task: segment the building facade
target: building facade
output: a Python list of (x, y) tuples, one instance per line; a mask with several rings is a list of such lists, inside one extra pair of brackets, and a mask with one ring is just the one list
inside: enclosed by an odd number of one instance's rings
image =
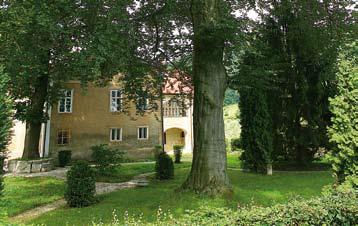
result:
[[(186, 108), (181, 104), (182, 100), (179, 101), (177, 97), (181, 93), (174, 87), (164, 87), (163, 92), (164, 96), (161, 103), (158, 101), (156, 110), (147, 110), (150, 101), (143, 99), (130, 103), (126, 103), (126, 110), (122, 101), (123, 94), (120, 83), (111, 82), (105, 87), (100, 87), (90, 84), (84, 89), (78, 81), (71, 81), (66, 84), (63, 95), (59, 100), (57, 104), (53, 105), (49, 111), (50, 118), (43, 126), (40, 144), (41, 156), (57, 158), (58, 152), (62, 150), (71, 150), (73, 159), (90, 159), (92, 154), (91, 147), (100, 144), (107, 144), (112, 147), (115, 147), (126, 153), (126, 157), (130, 159), (145, 159), (152, 156), (153, 150), (156, 145), (164, 145), (165, 151), (170, 152), (173, 150), (173, 145), (184, 145), (184, 152), (191, 152), (193, 146), (192, 123), (192, 108), (189, 103)], [(24, 135), (24, 131), (16, 131), (15, 135), (10, 146), (10, 153), (18, 153), (14, 157), (19, 157), (19, 147), (23, 147)], [(137, 108), (142, 109), (141, 113), (138, 113)], [(26, 128), (22, 124), (20, 128)]]

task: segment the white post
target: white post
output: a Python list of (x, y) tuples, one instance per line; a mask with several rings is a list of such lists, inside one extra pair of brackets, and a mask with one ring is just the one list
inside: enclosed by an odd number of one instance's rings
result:
[(48, 112), (49, 118), (46, 124), (46, 130), (45, 139), (44, 156), (42, 157), (48, 157), (49, 155), (50, 136), (51, 126), (51, 108), (50, 106)]

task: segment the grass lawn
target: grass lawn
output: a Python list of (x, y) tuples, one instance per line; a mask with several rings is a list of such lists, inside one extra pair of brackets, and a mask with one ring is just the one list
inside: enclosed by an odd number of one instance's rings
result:
[(0, 208), (5, 210), (9, 216), (12, 216), (33, 208), (45, 204), (50, 203), (63, 197), (64, 189), (64, 182), (61, 180), (49, 177), (21, 178), (23, 177), (5, 177), (4, 182), (5, 182), (4, 197), (0, 198)]
[[(101, 182), (107, 182), (116, 183), (123, 182), (131, 180), (135, 176), (141, 174), (154, 172), (155, 164), (154, 162), (138, 162), (134, 163), (125, 163), (123, 164), (119, 167), (114, 170), (114, 172), (109, 175), (98, 175), (96, 179), (96, 181)], [(176, 164), (176, 168), (190, 167), (191, 163), (192, 162), (184, 162), (180, 164)]]
[(174, 190), (185, 180), (190, 168), (184, 168), (185, 164), (182, 165), (176, 166), (175, 179), (168, 181), (159, 181), (153, 180), (148, 187), (122, 190), (101, 196), (98, 204), (89, 207), (78, 209), (63, 208), (58, 210), (47, 213), (29, 223), (51, 225), (82, 225), (90, 225), (92, 221), (97, 221), (109, 222), (112, 218), (113, 210), (116, 210), (118, 217), (123, 220), (124, 211), (128, 211), (130, 215), (143, 213), (143, 221), (150, 221), (155, 220), (157, 211), (159, 206), (165, 211), (169, 210), (176, 216), (182, 215), (186, 209), (196, 209), (200, 206), (211, 206), (236, 208), (237, 205), (251, 204), (267, 206), (277, 203), (282, 203), (293, 197), (299, 196), (306, 198), (319, 195), (323, 186), (333, 182), (330, 172), (286, 172), (276, 173), (272, 176), (265, 176), (251, 173), (247, 173), (232, 169), (228, 170), (234, 190), (234, 195), (224, 198), (212, 198), (205, 196), (201, 196), (190, 193), (180, 193)]

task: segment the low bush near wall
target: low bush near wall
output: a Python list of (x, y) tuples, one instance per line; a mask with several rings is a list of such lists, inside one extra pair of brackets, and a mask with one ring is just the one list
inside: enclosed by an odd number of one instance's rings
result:
[(95, 193), (96, 190), (95, 185), (95, 177), (94, 172), (87, 162), (83, 161), (77, 161), (71, 168), (67, 173), (67, 184), (65, 192), (65, 198), (67, 202), (70, 207), (83, 207), (88, 206), (96, 202)]
[[(327, 195), (306, 200), (294, 200), (285, 204), (281, 204), (270, 207), (258, 207), (254, 206), (248, 207), (240, 207), (236, 211), (225, 208), (214, 208), (204, 207), (197, 210), (188, 211), (181, 219), (174, 219), (170, 213), (166, 213), (159, 209), (158, 214), (158, 220), (154, 223), (147, 223), (135, 217), (129, 217), (127, 213), (124, 220), (124, 224), (129, 226), (136, 225), (189, 225), (193, 226), (204, 225), (232, 225), (253, 226), (270, 225), (283, 226), (290, 225), (294, 226), (303, 225), (326, 225), (339, 226), (343, 225), (350, 226), (358, 225), (358, 204), (357, 191), (349, 190), (334, 191)], [(110, 226), (123, 225), (122, 221), (114, 216), (113, 222), (109, 224)]]
[(58, 159), (59, 165), (60, 167), (64, 167), (68, 165), (71, 161), (72, 152), (69, 150), (62, 150), (58, 152)]

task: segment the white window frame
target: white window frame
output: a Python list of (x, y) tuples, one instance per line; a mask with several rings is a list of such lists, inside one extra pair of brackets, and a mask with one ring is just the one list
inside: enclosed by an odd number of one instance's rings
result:
[[(71, 133), (70, 129), (59, 129), (57, 132), (57, 145), (60, 146), (65, 146), (70, 145), (71, 139)], [(59, 143), (59, 135), (60, 131), (61, 133), (66, 132), (67, 132), (68, 136), (67, 135), (67, 140), (68, 142), (67, 143), (63, 143), (64, 138), (62, 135), (61, 140), (63, 142)]]
[[(112, 128), (110, 128), (110, 142), (117, 142), (122, 141), (122, 138), (123, 132), (122, 128), (114, 127)], [(115, 137), (117, 137), (117, 131), (119, 130), (120, 132), (120, 136), (119, 140), (115, 139), (112, 139), (112, 132), (113, 130), (116, 131), (115, 133)]]
[[(149, 127), (147, 126), (141, 126), (137, 127), (137, 139), (140, 140), (148, 140), (149, 138)], [(140, 138), (140, 129), (142, 128), (146, 128), (147, 133), (145, 134), (147, 135), (146, 138)]]
[[(71, 113), (72, 113), (73, 109), (73, 96), (74, 90), (72, 89), (66, 89), (61, 92), (65, 93), (63, 92), (69, 92), (67, 91), (71, 92), (71, 96), (69, 97), (61, 97), (58, 102), (58, 113), (62, 114)], [(66, 108), (66, 103), (69, 99), (71, 104), (70, 107), (70, 111), (67, 111)], [(60, 111), (61, 102), (64, 98), (64, 111)]]
[[(111, 112), (121, 112), (122, 110), (122, 99), (123, 93), (121, 89), (111, 89), (110, 92), (109, 99), (110, 97), (109, 110)], [(112, 102), (113, 100), (117, 100), (118, 98), (120, 101), (119, 111), (117, 108), (117, 110), (113, 110), (112, 107)], [(120, 92), (120, 96), (119, 97), (115, 96), (117, 97), (112, 97), (112, 92), (115, 92), (113, 91)], [(117, 105), (117, 102), (116, 103)], [(118, 106), (117, 107), (118, 109)]]

